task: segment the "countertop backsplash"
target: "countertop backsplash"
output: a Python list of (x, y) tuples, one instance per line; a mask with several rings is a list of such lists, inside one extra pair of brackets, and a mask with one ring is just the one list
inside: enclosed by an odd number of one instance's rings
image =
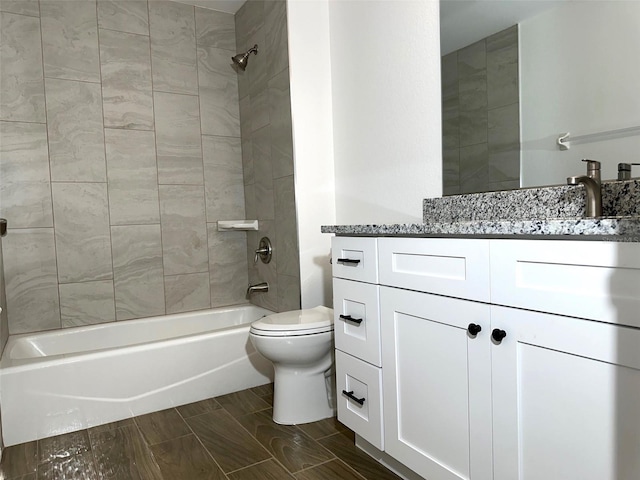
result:
[[(457, 222), (487, 220), (491, 221), (508, 220), (516, 221), (550, 219), (572, 219), (584, 217), (586, 201), (584, 187), (561, 185), (554, 186), (451, 196), (439, 198), (425, 199), (423, 203), (423, 219), (424, 223), (435, 222)], [(603, 182), (602, 188), (603, 217), (630, 216), (640, 216), (640, 180), (635, 180)]]

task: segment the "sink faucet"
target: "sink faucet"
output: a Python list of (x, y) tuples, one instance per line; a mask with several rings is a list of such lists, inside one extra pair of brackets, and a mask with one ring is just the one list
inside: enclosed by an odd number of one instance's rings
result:
[(568, 177), (567, 180), (568, 185), (576, 185), (580, 184), (584, 185), (586, 196), (586, 217), (594, 218), (602, 216), (602, 194), (601, 189), (600, 162), (592, 160), (584, 159), (582, 161), (587, 162), (587, 176), (580, 176)]
[(269, 286), (267, 282), (263, 282), (258, 284), (253, 285), (249, 285), (246, 294), (246, 298), (249, 298), (251, 294), (259, 292), (268, 292), (269, 288)]

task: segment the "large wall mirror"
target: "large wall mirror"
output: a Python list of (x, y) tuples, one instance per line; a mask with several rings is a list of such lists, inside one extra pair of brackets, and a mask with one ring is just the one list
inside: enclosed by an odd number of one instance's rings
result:
[[(443, 195), (564, 184), (567, 176), (582, 174), (585, 170), (582, 157), (602, 161), (602, 179), (616, 179), (618, 163), (640, 163), (640, 1), (582, 0), (548, 1), (532, 0), (440, 0), (442, 71), (443, 151)], [(559, 136), (567, 133), (568, 148), (558, 145)], [(640, 165), (632, 171), (632, 177), (640, 177)]]

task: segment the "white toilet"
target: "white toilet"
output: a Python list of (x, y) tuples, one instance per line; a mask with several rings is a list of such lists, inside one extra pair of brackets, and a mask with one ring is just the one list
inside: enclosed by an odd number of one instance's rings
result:
[(257, 351), (274, 364), (274, 385), (273, 418), (275, 423), (288, 425), (308, 423), (335, 416), (333, 385), (331, 376), (334, 356), (333, 347), (333, 310), (323, 306), (310, 309), (285, 312), (267, 316), (253, 323), (250, 330), (250, 338)]

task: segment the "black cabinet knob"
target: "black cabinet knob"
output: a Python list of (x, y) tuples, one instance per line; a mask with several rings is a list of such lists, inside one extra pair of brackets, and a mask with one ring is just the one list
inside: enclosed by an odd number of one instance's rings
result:
[(507, 334), (504, 330), (498, 329), (494, 329), (492, 332), (492, 338), (497, 342), (501, 342), (507, 335)]
[(467, 329), (469, 333), (473, 336), (476, 336), (480, 331), (481, 333), (482, 328), (481, 326), (473, 323), (470, 323)]

